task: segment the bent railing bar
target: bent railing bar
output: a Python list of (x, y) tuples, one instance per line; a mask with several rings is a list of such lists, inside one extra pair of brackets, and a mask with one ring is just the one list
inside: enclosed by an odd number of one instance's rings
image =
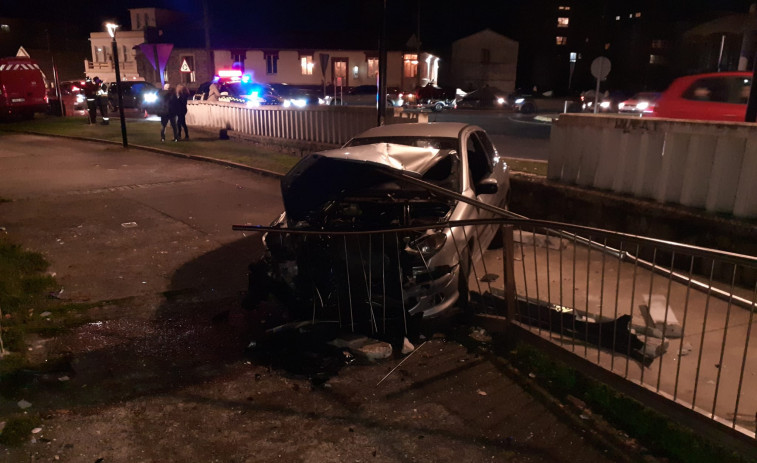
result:
[[(626, 251), (622, 251), (609, 247), (605, 249), (600, 245), (575, 233), (555, 229), (556, 224), (565, 229), (596, 234), (624, 239), (670, 250), (682, 249), (693, 255), (701, 257), (713, 257), (713, 252), (705, 248), (635, 235), (569, 224), (533, 220), (501, 208), (483, 203), (408, 175), (387, 170), (386, 173), (390, 176), (406, 180), (410, 183), (429, 189), (429, 190), (503, 216), (503, 219), (489, 219), (450, 221), (445, 224), (439, 224), (438, 228), (470, 225), (499, 224), (506, 223), (515, 224), (526, 222), (533, 225), (535, 234), (537, 227), (542, 230), (549, 229), (552, 233), (567, 237), (591, 248), (617, 256), (634, 263), (645, 269), (673, 279), (679, 283), (688, 284), (690, 278), (684, 275), (653, 264)], [(429, 226), (408, 227), (366, 231), (295, 230), (253, 225), (233, 225), (232, 230), (238, 231), (292, 233), (333, 234), (355, 234), (378, 233), (393, 231), (421, 231), (429, 229)], [(690, 282), (694, 288), (724, 301), (728, 301), (740, 307), (750, 309), (753, 302), (695, 279)], [(721, 261), (742, 264), (746, 261), (755, 266), (755, 258), (728, 252), (720, 252), (716, 255)]]

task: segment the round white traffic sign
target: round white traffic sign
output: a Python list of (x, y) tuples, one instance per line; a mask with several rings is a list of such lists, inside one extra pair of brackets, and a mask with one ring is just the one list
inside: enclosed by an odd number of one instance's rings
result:
[(609, 59), (603, 56), (601, 56), (596, 58), (592, 61), (590, 69), (593, 76), (598, 79), (604, 80), (610, 72), (611, 68), (611, 63)]

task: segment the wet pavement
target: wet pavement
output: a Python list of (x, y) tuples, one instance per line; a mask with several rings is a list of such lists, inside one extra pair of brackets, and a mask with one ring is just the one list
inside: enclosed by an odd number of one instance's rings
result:
[(61, 298), (71, 302), (90, 302), (90, 322), (56, 339), (30, 339), (30, 355), (55, 363), (44, 372), (29, 372), (30, 386), (0, 403), (0, 417), (20, 413), (17, 402), (23, 399), (32, 405), (25, 413), (41, 417), (40, 429), (25, 446), (0, 450), (1, 461), (133, 462), (138, 461), (545, 461), (617, 461), (624, 458), (587, 423), (572, 421), (560, 406), (527, 393), (501, 360), (482, 347), (467, 347), (444, 336), (432, 337), (399, 367), (400, 357), (376, 363), (355, 362), (338, 368), (334, 375), (314, 382), (310, 375), (278, 369), (271, 361), (248, 356), (249, 322), (239, 308), (240, 293), (246, 288), (246, 266), (261, 253), (259, 236), (230, 231), (232, 223), (266, 224), (282, 210), (277, 181), (233, 169), (107, 145), (27, 135), (2, 135), (0, 198), (0, 222), (12, 240), (45, 254), (62, 289)]

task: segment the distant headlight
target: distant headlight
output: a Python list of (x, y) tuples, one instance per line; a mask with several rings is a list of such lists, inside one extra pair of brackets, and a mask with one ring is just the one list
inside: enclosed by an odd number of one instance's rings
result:
[(623, 109), (625, 107), (625, 103), (621, 102), (620, 104), (619, 102), (619, 109)]
[(290, 99), (284, 101), (284, 106), (286, 107), (293, 106), (298, 108), (302, 108), (306, 106), (308, 102), (304, 99)]
[(505, 103), (505, 99), (503, 98), (499, 98), (498, 97), (497, 102), (499, 105), (503, 105)]
[(146, 103), (154, 103), (158, 100), (158, 96), (157, 93), (151, 92), (149, 93), (145, 93), (143, 96), (143, 101)]
[(81, 103), (85, 101), (86, 99), (85, 95), (83, 94), (77, 94), (76, 97), (76, 101), (77, 103)]
[(521, 104), (526, 100), (523, 98), (519, 98), (515, 100), (515, 104)]
[(641, 102), (639, 102), (636, 107), (637, 109), (642, 111), (648, 108), (649, 106), (649, 102), (643, 101)]
[(610, 102), (608, 101), (604, 101), (600, 103), (600, 107), (606, 109), (610, 107)]
[(328, 103), (325, 99), (321, 98), (318, 98), (318, 104), (321, 105), (328, 104)]

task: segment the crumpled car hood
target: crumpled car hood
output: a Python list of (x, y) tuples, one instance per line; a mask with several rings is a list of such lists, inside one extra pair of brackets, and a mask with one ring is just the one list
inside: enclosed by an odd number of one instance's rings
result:
[(309, 211), (329, 200), (334, 199), (344, 192), (362, 188), (372, 183), (389, 180), (390, 176), (382, 175), (382, 171), (391, 170), (399, 170), (419, 178), (443, 157), (442, 150), (431, 148), (422, 148), (396, 144), (378, 143), (324, 151), (307, 156), (291, 169), (281, 181), (282, 197), (288, 218), (295, 221), (299, 220)]

